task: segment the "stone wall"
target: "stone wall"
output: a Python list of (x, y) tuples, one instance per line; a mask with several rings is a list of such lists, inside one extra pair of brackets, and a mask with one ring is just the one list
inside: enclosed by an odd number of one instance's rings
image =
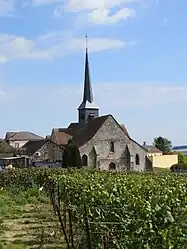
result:
[[(141, 171), (146, 169), (146, 158), (147, 152), (139, 145), (128, 137), (115, 120), (110, 116), (105, 122), (92, 139), (92, 140), (85, 144), (80, 149), (81, 156), (86, 155), (88, 156), (88, 165), (92, 167), (95, 166), (101, 169), (108, 170), (110, 163), (115, 163), (116, 167), (116, 170), (126, 170), (128, 169)], [(94, 149), (96, 153), (95, 164), (94, 166), (93, 162), (93, 156), (89, 156)], [(114, 152), (110, 152), (110, 144), (112, 140), (114, 144)], [(130, 153), (129, 163), (131, 168), (128, 168), (127, 161), (128, 156), (127, 155), (127, 149)], [(139, 165), (136, 165), (135, 159), (137, 153), (139, 156)]]
[(38, 162), (45, 161), (61, 161), (62, 159), (63, 149), (61, 147), (54, 143), (50, 141), (49, 141), (46, 143), (36, 152), (34, 154), (32, 157), (32, 161)]

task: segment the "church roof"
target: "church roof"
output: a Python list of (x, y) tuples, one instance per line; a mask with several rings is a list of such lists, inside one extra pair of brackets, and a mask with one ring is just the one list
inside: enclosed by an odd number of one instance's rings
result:
[(57, 138), (59, 146), (60, 145), (64, 145), (68, 143), (69, 139), (73, 138), (78, 147), (80, 147), (90, 140), (92, 139), (95, 134), (107, 119), (110, 115), (106, 115), (102, 116), (95, 118), (84, 125), (81, 125), (77, 123), (71, 123), (68, 128), (64, 128), (56, 129), (54, 130), (56, 138)]
[[(85, 124), (76, 123), (72, 123), (67, 127), (69, 128), (61, 128), (53, 129), (54, 134), (55, 132), (56, 143), (60, 145), (65, 145), (67, 144), (69, 140), (73, 138), (73, 139), (79, 148), (80, 147), (86, 143), (91, 140), (96, 133), (108, 118), (108, 117), (113, 116), (110, 114), (107, 115), (106, 115), (95, 118), (84, 125)], [(127, 130), (124, 125), (120, 125), (119, 123), (119, 125), (121, 128), (129, 138), (130, 139), (132, 140), (129, 135)], [(142, 145), (143, 149), (147, 150), (143, 147)], [(113, 119), (117, 122), (114, 118)]]

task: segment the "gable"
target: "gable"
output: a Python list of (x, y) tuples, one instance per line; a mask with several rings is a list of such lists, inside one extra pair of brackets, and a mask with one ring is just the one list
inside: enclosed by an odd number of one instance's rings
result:
[(109, 115), (105, 122), (102, 125), (94, 136), (93, 139), (96, 140), (119, 140), (124, 139), (129, 140), (130, 138), (126, 131), (115, 119), (112, 115)]
[(57, 129), (53, 129), (52, 132), (51, 137), (51, 141), (59, 145), (66, 145), (68, 142), (72, 137), (70, 134), (68, 134), (66, 130), (68, 129), (65, 128), (55, 128)]

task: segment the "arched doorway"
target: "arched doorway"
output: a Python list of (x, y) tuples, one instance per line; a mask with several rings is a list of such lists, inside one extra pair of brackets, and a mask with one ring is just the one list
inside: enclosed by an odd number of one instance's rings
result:
[(88, 159), (87, 155), (84, 154), (82, 157), (82, 166), (88, 166)]
[(113, 162), (112, 161), (109, 165), (109, 170), (116, 170), (116, 164)]

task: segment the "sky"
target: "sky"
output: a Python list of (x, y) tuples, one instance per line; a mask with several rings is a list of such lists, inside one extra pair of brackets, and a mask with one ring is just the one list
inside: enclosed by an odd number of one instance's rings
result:
[(77, 122), (77, 109), (82, 99), (85, 52), (85, 35), (88, 34), (88, 44), (91, 79), (95, 101), (100, 108), (100, 115), (112, 114), (119, 123), (125, 124), (131, 137), (141, 143), (152, 143), (155, 137), (162, 136), (172, 141), (173, 145), (187, 144), (187, 117), (186, 113), (187, 99), (187, 34), (186, 30), (187, 20), (186, 12), (187, 6), (187, 0), (172, 1), (168, 0), (0, 0), (0, 122), (0, 137), (4, 137), (6, 131), (13, 131), (28, 130), (43, 136), (51, 133), (52, 128), (65, 127), (71, 122)]

